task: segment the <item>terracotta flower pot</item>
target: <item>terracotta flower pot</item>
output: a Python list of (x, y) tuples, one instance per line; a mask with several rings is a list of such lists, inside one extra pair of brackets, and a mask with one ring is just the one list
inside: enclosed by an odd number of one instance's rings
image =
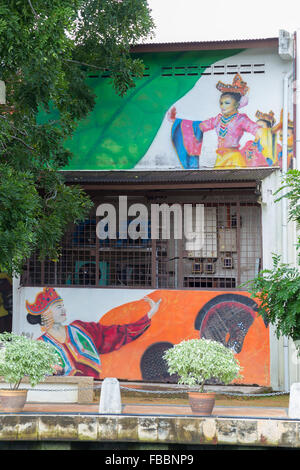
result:
[(18, 412), (22, 411), (26, 402), (27, 398), (27, 390), (21, 389), (16, 390), (6, 389), (0, 389), (0, 407), (1, 411), (10, 412)]
[(197, 392), (189, 392), (188, 394), (190, 406), (193, 412), (193, 413), (208, 416), (206, 415), (211, 415), (215, 402), (215, 393), (209, 393), (199, 392), (195, 391)]

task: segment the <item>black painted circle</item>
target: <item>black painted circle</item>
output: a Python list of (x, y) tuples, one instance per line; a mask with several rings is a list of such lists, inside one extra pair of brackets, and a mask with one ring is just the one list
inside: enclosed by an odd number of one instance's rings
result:
[(163, 357), (164, 352), (171, 348), (173, 344), (169, 342), (157, 342), (149, 346), (145, 351), (141, 359), (140, 364), (141, 371), (143, 380), (146, 381), (160, 382), (171, 383), (177, 383), (178, 379), (177, 374), (170, 375), (167, 369), (167, 364)]

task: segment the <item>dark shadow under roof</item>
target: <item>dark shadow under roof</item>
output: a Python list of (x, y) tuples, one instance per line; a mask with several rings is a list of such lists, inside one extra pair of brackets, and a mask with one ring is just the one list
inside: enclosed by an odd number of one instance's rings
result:
[(171, 184), (221, 182), (225, 183), (234, 182), (260, 182), (275, 171), (281, 171), (277, 166), (270, 168), (255, 168), (239, 169), (209, 170), (169, 170), (137, 171), (131, 170), (91, 171), (87, 170), (79, 171), (62, 171), (66, 183), (81, 184), (87, 185), (92, 184), (106, 185), (117, 184), (133, 184), (137, 185), (150, 184)]

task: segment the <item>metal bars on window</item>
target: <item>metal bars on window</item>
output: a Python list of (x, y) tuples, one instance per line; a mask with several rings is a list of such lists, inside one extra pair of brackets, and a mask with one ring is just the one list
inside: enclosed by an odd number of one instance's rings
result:
[(162, 238), (161, 226), (158, 238), (151, 238), (151, 220), (148, 226), (148, 238), (120, 238), (117, 232), (115, 238), (100, 239), (96, 234), (96, 226), (100, 219), (96, 215), (96, 208), (84, 222), (70, 228), (64, 236), (61, 246), (61, 254), (58, 261), (47, 260), (41, 261), (36, 253), (27, 261), (21, 281), (25, 286), (46, 286), (140, 288), (191, 289), (228, 289), (237, 288), (244, 282), (254, 277), (262, 267), (261, 232), (261, 217), (260, 206), (255, 202), (240, 202), (238, 196), (234, 202), (224, 200), (208, 202), (206, 197), (204, 203), (204, 231), (203, 246), (199, 249), (194, 250), (190, 248), (184, 235), (179, 239), (172, 237)]

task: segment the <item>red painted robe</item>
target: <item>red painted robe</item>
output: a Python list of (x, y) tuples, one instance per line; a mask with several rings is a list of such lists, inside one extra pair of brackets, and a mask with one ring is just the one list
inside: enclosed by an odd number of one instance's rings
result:
[(39, 339), (53, 345), (60, 357), (64, 371), (64, 375), (75, 376), (73, 375), (91, 376), (100, 380), (101, 366), (100, 355), (114, 351), (131, 342), (143, 334), (146, 329), (150, 326), (150, 319), (146, 315), (137, 321), (130, 324), (105, 326), (100, 323), (94, 322), (85, 322), (77, 320), (66, 326), (66, 339), (64, 343), (58, 341), (48, 333), (43, 334)]

